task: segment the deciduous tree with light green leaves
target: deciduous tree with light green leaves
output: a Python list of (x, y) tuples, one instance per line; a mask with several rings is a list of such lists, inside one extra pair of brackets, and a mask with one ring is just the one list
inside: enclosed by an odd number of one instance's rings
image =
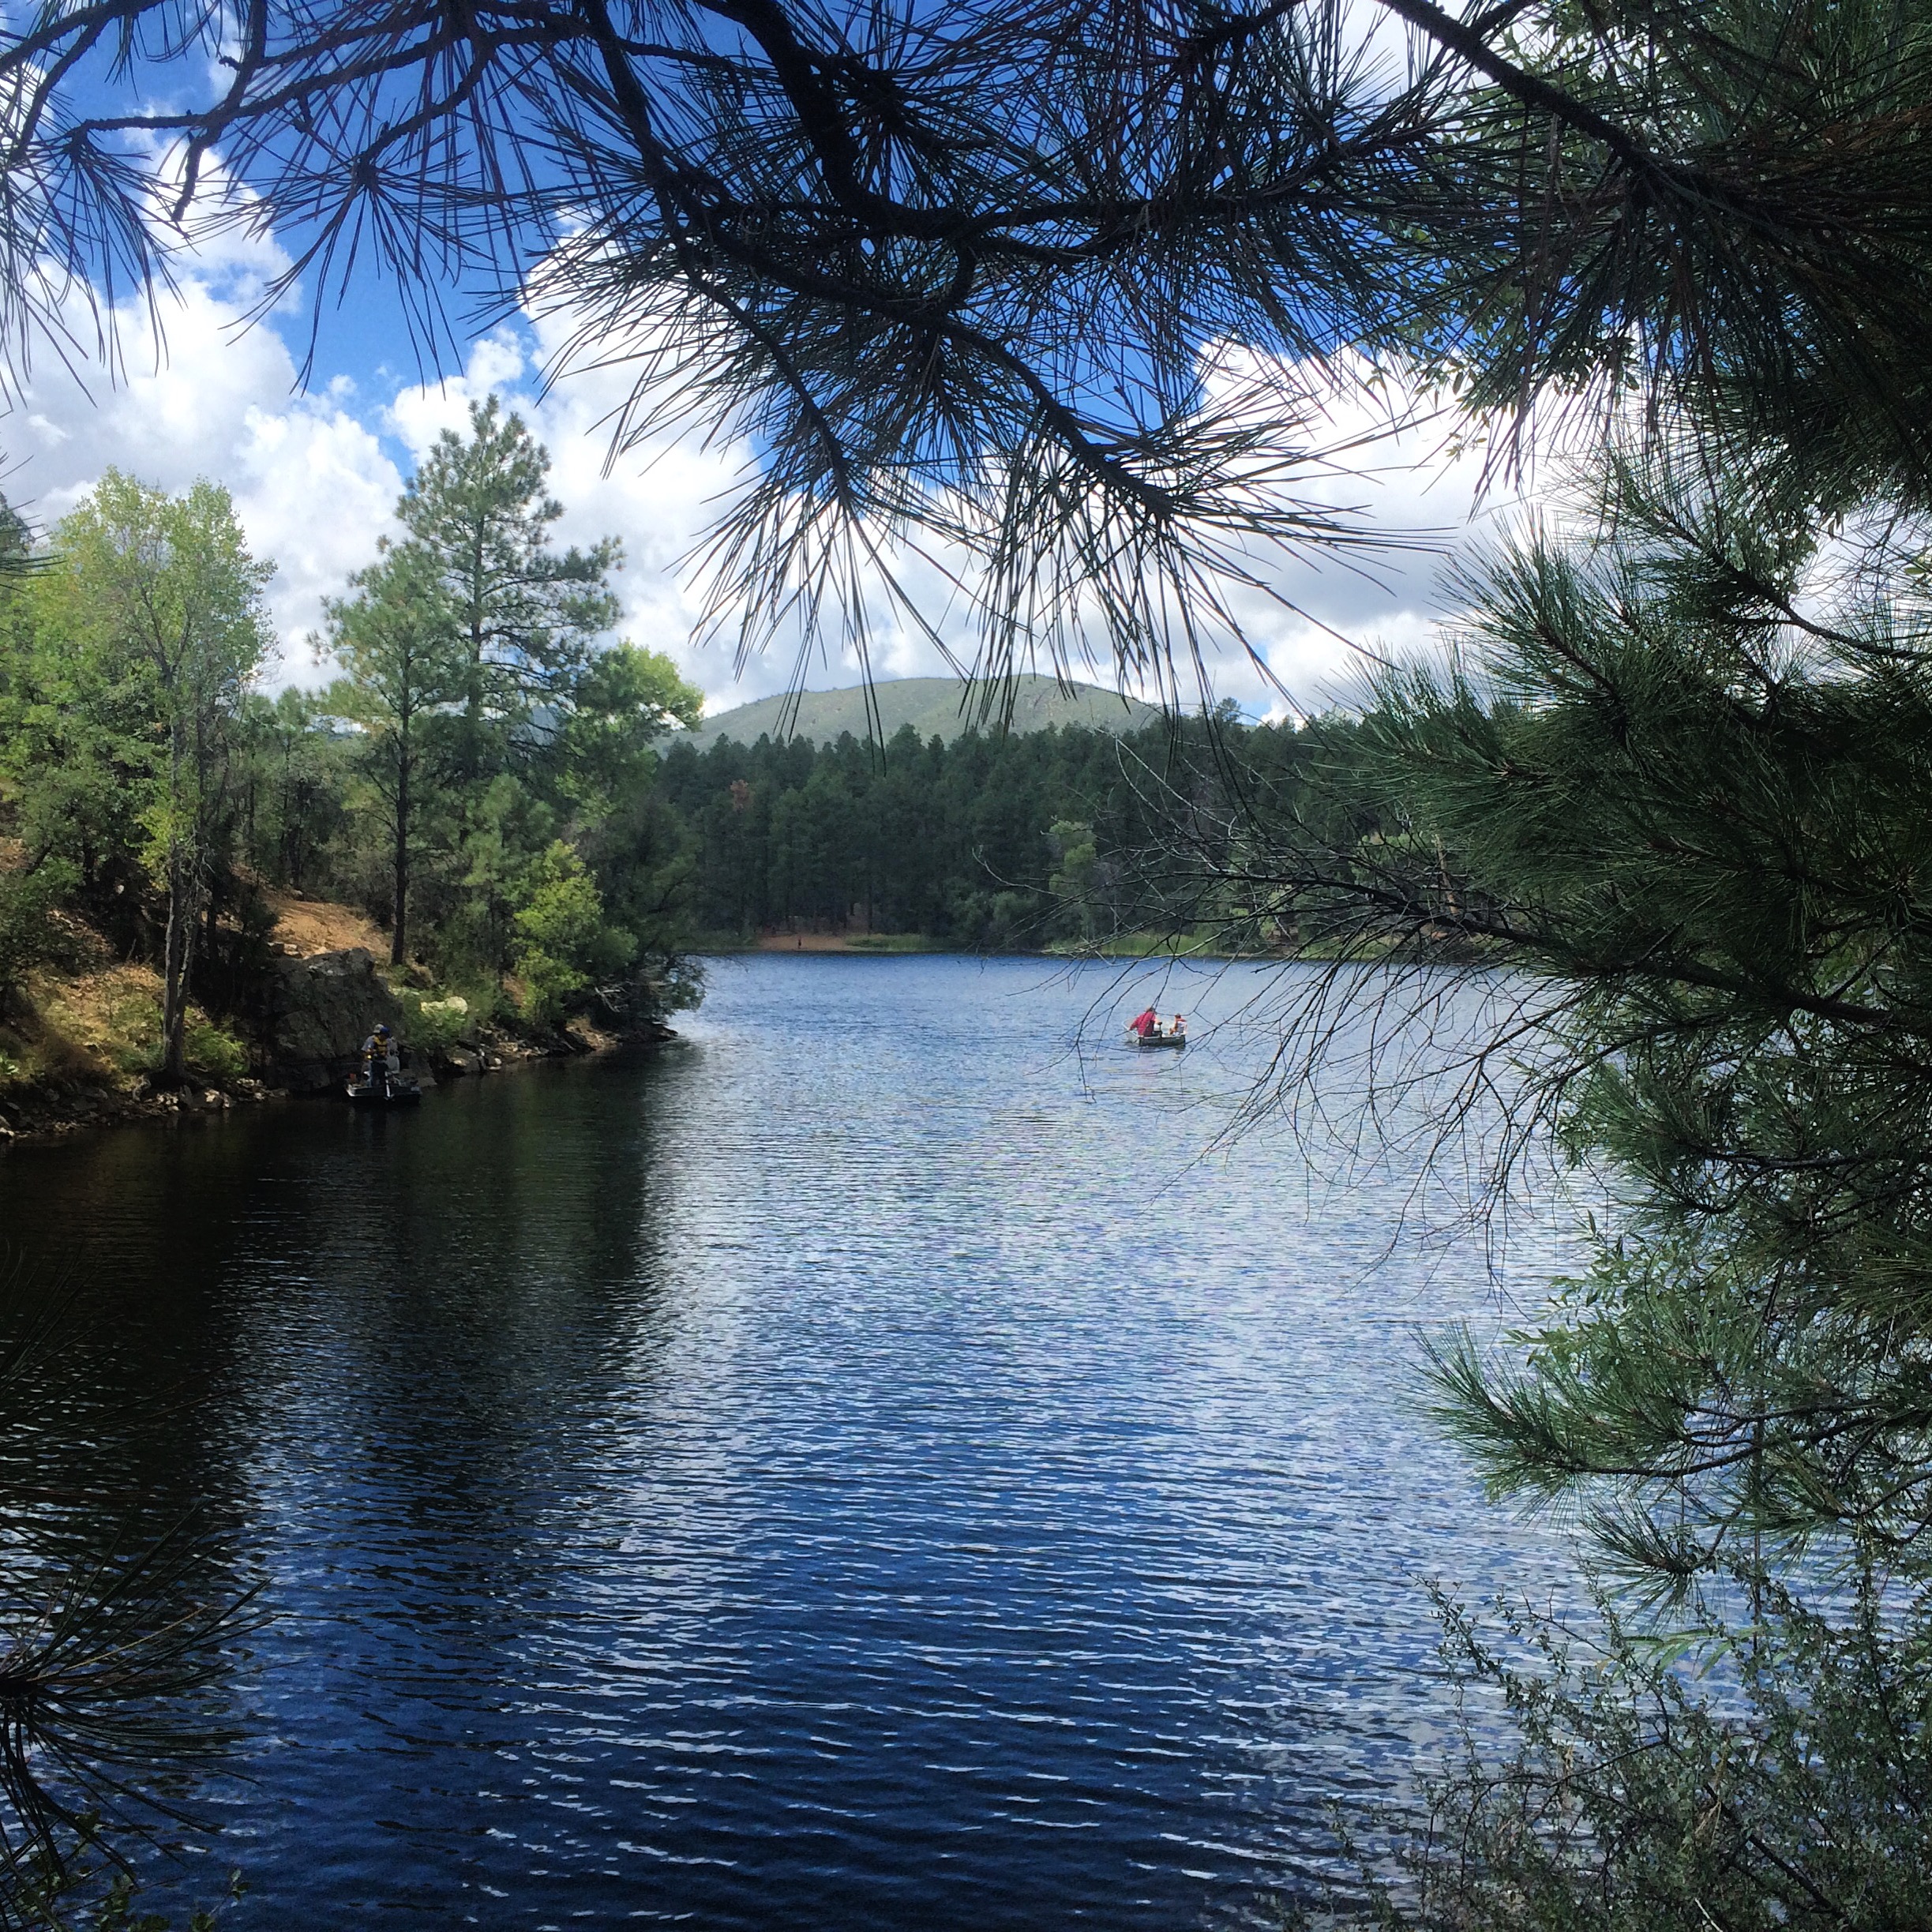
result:
[(184, 1074), (186, 1022), (200, 914), (204, 907), (235, 718), (245, 692), (272, 647), (261, 596), (274, 566), (251, 555), (226, 490), (204, 480), (174, 497), (112, 469), (55, 530), (52, 600), (66, 634), (82, 655), (96, 658), (106, 677), (133, 685), (155, 730), (142, 810), (146, 860), (164, 899), (161, 1080), (178, 1084)]
[(523, 905), (515, 915), (514, 964), (528, 987), (530, 1008), (535, 1015), (553, 1022), (561, 1015), (565, 1001), (599, 977), (621, 974), (636, 955), (636, 940), (607, 922), (598, 884), (575, 852), (560, 839), (531, 863), (522, 883)]

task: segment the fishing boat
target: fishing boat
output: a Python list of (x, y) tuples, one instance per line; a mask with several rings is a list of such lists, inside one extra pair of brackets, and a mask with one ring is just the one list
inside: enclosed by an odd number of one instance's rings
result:
[(1185, 1032), (1155, 1031), (1145, 1034), (1135, 1033), (1130, 1028), (1127, 1037), (1130, 1042), (1142, 1050), (1184, 1049), (1188, 1042)]
[(354, 1077), (346, 1083), (345, 1094), (352, 1104), (365, 1107), (388, 1108), (415, 1105), (421, 1101), (422, 1093), (414, 1076), (407, 1073), (384, 1071)]

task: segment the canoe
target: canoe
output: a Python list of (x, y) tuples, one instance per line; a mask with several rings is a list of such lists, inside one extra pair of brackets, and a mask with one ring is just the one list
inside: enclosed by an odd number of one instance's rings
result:
[(1128, 1037), (1129, 1041), (1142, 1050), (1155, 1050), (1165, 1049), (1184, 1049), (1187, 1043), (1187, 1036), (1184, 1034), (1177, 1034), (1167, 1033), (1145, 1036), (1135, 1034), (1130, 1029)]

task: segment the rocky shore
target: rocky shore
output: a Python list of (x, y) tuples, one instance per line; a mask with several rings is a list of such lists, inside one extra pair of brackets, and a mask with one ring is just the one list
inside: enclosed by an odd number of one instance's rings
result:
[(452, 1079), (480, 1076), (540, 1060), (569, 1057), (675, 1037), (670, 1027), (611, 1011), (574, 1018), (561, 1028), (511, 1031), (469, 1021), (460, 999), (430, 1003), (443, 1022), (434, 1046), (412, 1048), (410, 1016), (367, 947), (355, 946), (306, 955), (292, 947), (276, 955), (230, 1020), (247, 1045), (250, 1071), (217, 1080), (193, 1079), (177, 1088), (161, 1089), (149, 1079), (120, 1077), (98, 1056), (71, 1053), (66, 1064), (28, 1084), (15, 1083), (0, 1091), (0, 1142), (47, 1139), (84, 1128), (215, 1112), (269, 1101), (336, 1095), (359, 1064), (362, 1041), (377, 1022), (388, 1023), (402, 1041), (411, 1070), (426, 1088)]

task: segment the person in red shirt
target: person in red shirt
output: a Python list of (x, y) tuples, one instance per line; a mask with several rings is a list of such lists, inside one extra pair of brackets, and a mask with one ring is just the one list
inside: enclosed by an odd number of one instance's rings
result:
[(1151, 1005), (1131, 1022), (1131, 1029), (1139, 1037), (1145, 1038), (1158, 1031), (1158, 1019), (1155, 1010)]

